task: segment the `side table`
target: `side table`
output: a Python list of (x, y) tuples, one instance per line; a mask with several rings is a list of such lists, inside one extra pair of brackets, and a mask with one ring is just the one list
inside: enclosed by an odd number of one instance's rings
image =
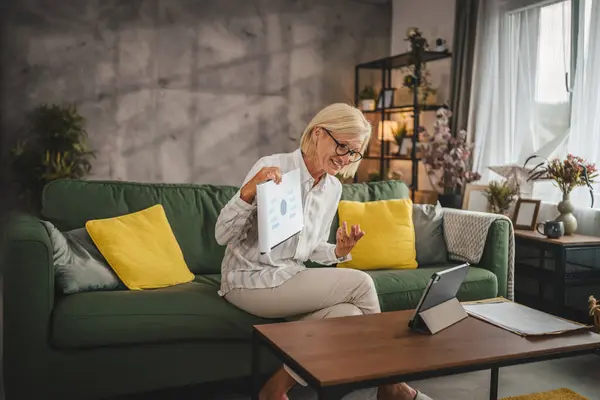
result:
[(515, 300), (520, 303), (568, 319), (588, 324), (592, 324), (589, 309), (588, 299), (590, 295), (600, 296), (600, 237), (588, 236), (576, 234), (565, 236), (558, 239), (550, 239), (535, 231), (515, 230)]

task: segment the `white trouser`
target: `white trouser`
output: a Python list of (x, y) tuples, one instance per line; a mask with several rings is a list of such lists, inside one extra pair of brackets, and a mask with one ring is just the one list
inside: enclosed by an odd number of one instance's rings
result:
[[(286, 318), (291, 320), (320, 319), (377, 313), (381, 312), (378, 298), (372, 278), (363, 271), (353, 269), (322, 267), (324, 268), (310, 268), (298, 273), (278, 287), (265, 289), (235, 289), (226, 294), (225, 299), (244, 311), (262, 318)], [(302, 385), (307, 386), (306, 382), (288, 367), (283, 365), (287, 372)]]

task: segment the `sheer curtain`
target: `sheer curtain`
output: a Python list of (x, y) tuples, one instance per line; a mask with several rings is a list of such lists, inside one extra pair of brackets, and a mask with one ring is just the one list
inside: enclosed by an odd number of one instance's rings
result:
[[(595, 163), (600, 168), (600, 17), (600, 0), (586, 0), (582, 5), (579, 17), (579, 34), (575, 80), (573, 91), (573, 102), (571, 120), (571, 133), (568, 138), (567, 151), (580, 156)], [(572, 194), (572, 199), (578, 206), (589, 207), (590, 203), (590, 196), (587, 188), (576, 188)], [(596, 183), (595, 188), (594, 208), (600, 208), (600, 184)]]
[[(569, 71), (570, 37), (568, 33), (570, 26), (569, 19), (570, 1), (564, 1), (542, 7), (531, 7), (515, 12), (508, 12), (506, 1), (493, 0), (483, 2), (479, 15), (478, 40), (468, 129), (474, 142), (474, 169), (482, 175), (482, 182), (497, 178), (487, 167), (493, 165), (513, 164), (522, 165), (531, 154), (549, 157), (557, 153), (568, 137), (570, 100), (565, 78)], [(534, 197), (552, 201), (560, 198), (557, 189), (535, 186)]]

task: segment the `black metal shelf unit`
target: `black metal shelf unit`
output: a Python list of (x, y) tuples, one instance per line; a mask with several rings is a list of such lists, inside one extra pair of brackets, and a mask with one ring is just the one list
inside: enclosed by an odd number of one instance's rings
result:
[(417, 147), (420, 122), (420, 113), (427, 111), (436, 111), (444, 105), (429, 105), (419, 104), (419, 89), (421, 85), (422, 73), (422, 64), (430, 62), (450, 58), (452, 53), (445, 51), (441, 52), (425, 50), (426, 43), (422, 37), (411, 39), (412, 51), (355, 65), (355, 104), (359, 104), (359, 95), (360, 91), (359, 78), (361, 70), (381, 70), (381, 91), (392, 88), (391, 77), (392, 70), (413, 66), (414, 72), (414, 80), (413, 103), (406, 105), (393, 105), (387, 108), (377, 108), (371, 111), (362, 111), (369, 114), (381, 113), (381, 121), (389, 120), (392, 114), (413, 110), (413, 124), (412, 147), (411, 156), (392, 156), (385, 154), (385, 145), (382, 139), (381, 144), (380, 156), (368, 156), (367, 159), (380, 159), (380, 179), (384, 179), (385, 165), (390, 160), (407, 160), (412, 162), (411, 191), (411, 197), (413, 201), (418, 188), (418, 168)]

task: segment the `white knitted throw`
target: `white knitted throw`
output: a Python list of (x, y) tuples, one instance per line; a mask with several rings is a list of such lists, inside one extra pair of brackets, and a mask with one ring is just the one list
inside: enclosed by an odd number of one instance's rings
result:
[(507, 283), (508, 285), (507, 296), (509, 300), (514, 301), (514, 237), (512, 221), (508, 217), (495, 214), (446, 208), (444, 208), (443, 215), (443, 222), (444, 234), (449, 255), (450, 260), (466, 262), (473, 264), (479, 263), (484, 250), (490, 225), (497, 220), (505, 220), (509, 223), (510, 229), (508, 263), (508, 272)]

